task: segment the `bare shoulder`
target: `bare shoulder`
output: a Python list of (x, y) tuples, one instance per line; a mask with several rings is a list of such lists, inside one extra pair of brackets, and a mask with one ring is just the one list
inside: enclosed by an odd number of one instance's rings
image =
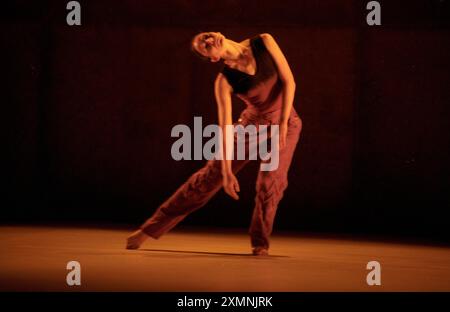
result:
[[(258, 35), (264, 40), (265, 44), (266, 43), (270, 41), (275, 41), (274, 37), (269, 33), (262, 33)], [(249, 47), (251, 38), (248, 38), (244, 40), (239, 43)]]
[(218, 73), (216, 77), (215, 82), (216, 87), (218, 87), (222, 90), (232, 90), (232, 88), (224, 74), (220, 73)]
[(226, 82), (227, 80), (224, 74), (220, 72), (219, 72), (216, 77), (215, 82), (216, 84), (220, 84)]
[(265, 44), (270, 44), (275, 42), (275, 40), (273, 36), (269, 33), (261, 33), (260, 36), (263, 40)]

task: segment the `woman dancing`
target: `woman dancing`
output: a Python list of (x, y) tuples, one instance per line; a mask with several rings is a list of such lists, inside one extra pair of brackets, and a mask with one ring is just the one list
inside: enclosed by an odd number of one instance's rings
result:
[[(302, 128), (302, 121), (293, 107), (294, 96), (296, 85), (288, 63), (274, 38), (268, 33), (257, 35), (240, 42), (226, 38), (219, 32), (207, 32), (196, 35), (192, 41), (192, 49), (196, 54), (213, 62), (223, 60), (224, 64), (215, 81), (214, 91), (218, 108), (218, 116), (220, 127), (225, 130), (226, 125), (232, 125), (232, 95), (239, 97), (247, 104), (247, 108), (242, 112), (239, 119), (234, 125), (254, 125), (259, 129), (258, 125), (279, 125), (279, 158), (278, 169), (271, 171), (259, 171), (256, 183), (256, 192), (255, 205), (249, 230), (253, 255), (268, 255), (269, 241), (278, 204), (288, 184), (287, 174)], [(238, 200), (239, 184), (235, 175), (249, 160), (228, 159), (225, 156), (223, 160), (209, 160), (205, 166), (190, 177), (171, 197), (167, 199), (145, 223), (127, 239), (127, 249), (137, 249), (149, 237), (156, 239), (170, 230), (190, 213), (205, 205), (212, 196), (223, 187), (226, 193), (236, 200)], [(235, 147), (237, 138), (224, 135), (222, 144), (233, 138)], [(250, 146), (246, 138), (246, 149)]]

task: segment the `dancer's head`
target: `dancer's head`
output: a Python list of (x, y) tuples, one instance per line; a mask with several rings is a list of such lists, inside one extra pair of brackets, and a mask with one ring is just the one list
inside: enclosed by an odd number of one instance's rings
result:
[(193, 37), (191, 43), (191, 47), (192, 51), (202, 58), (206, 59), (212, 62), (217, 62), (221, 59), (225, 52), (226, 48), (226, 38), (219, 32), (202, 32)]

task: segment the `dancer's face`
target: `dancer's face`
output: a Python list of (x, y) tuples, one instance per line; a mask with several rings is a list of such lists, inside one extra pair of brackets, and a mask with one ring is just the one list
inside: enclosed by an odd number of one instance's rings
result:
[(199, 34), (195, 36), (192, 42), (193, 47), (197, 52), (206, 57), (210, 59), (211, 62), (216, 62), (220, 60), (222, 55), (224, 51), (224, 45), (225, 37), (219, 32), (205, 32)]

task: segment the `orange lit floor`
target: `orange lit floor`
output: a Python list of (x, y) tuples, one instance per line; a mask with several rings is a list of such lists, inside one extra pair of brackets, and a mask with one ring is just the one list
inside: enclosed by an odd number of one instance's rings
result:
[[(250, 255), (249, 239), (245, 230), (233, 231), (219, 229), (199, 230), (175, 229), (159, 239), (146, 242), (141, 250), (131, 251), (124, 249), (126, 236), (131, 232), (123, 229), (17, 226), (1, 226), (0, 231), (0, 290), (53, 291), (81, 290), (86, 291), (450, 291), (450, 247), (432, 246), (343, 239), (281, 234), (274, 233), (269, 257), (255, 257)], [(76, 259), (81, 265), (81, 286), (69, 287), (66, 283), (66, 263)], [(368, 286), (366, 282), (367, 264), (371, 259), (381, 263), (381, 286)]]

